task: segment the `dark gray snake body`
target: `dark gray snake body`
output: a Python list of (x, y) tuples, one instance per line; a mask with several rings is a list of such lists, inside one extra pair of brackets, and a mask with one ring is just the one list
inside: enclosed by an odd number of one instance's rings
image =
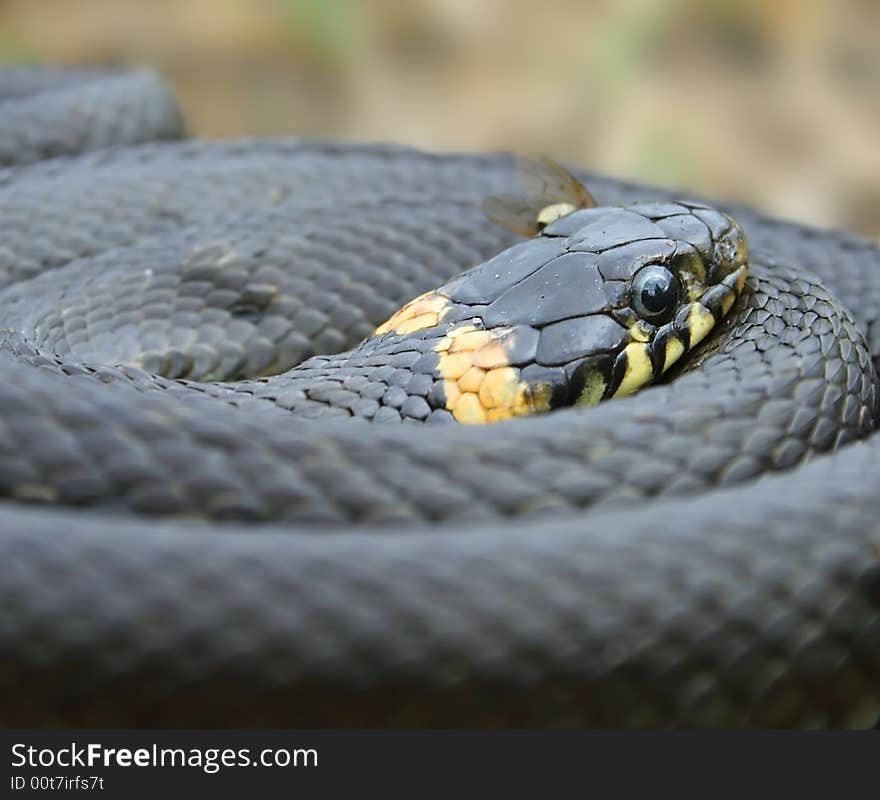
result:
[[(735, 208), (755, 254), (745, 294), (707, 346), (672, 380), (623, 400), (486, 426), (384, 425), (290, 413), (305, 397), (321, 406), (356, 401), (357, 385), (292, 386), (277, 374), (311, 356), (351, 348), (404, 302), (497, 253), (514, 240), (479, 214), (480, 200), (513, 184), (511, 161), (502, 156), (432, 156), (401, 148), (270, 141), (134, 143), (177, 134), (180, 117), (151, 77), (21, 71), (0, 91), (0, 155), (33, 163), (0, 171), (0, 577), (0, 707), (5, 725), (174, 726), (873, 726), (880, 715), (880, 533), (876, 521), (880, 483), (874, 328), (880, 294), (880, 251), (851, 236), (790, 225)], [(658, 191), (589, 176), (589, 188), (607, 205), (666, 197)], [(407, 392), (407, 357), (380, 366), (384, 398)], [(91, 124), (65, 139), (72, 108)], [(100, 150), (117, 136), (129, 147)], [(387, 402), (403, 418), (403, 400)]]

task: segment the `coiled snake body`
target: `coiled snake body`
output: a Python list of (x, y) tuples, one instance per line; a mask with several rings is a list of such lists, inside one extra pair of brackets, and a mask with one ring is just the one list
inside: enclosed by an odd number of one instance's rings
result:
[[(463, 297), (452, 276), (505, 250), (516, 238), (485, 221), (480, 201), (513, 185), (512, 162), (502, 156), (432, 156), (401, 148), (299, 142), (137, 142), (178, 136), (180, 119), (165, 90), (151, 75), (8, 71), (0, 96), (0, 242), (0, 555), (0, 696), (5, 725), (218, 726), (873, 726), (880, 715), (880, 576), (878, 557), (875, 335), (880, 252), (855, 237), (780, 223), (741, 208), (730, 209), (752, 246), (749, 277), (737, 303), (670, 379), (626, 399), (480, 426), (429, 424), (455, 415), (460, 394), (483, 398), (482, 411), (568, 404), (597, 393), (595, 381), (547, 358), (527, 376), (536, 339), (488, 334), (488, 299)], [(447, 333), (458, 326), (483, 353), (472, 391), (440, 361), (454, 350), (419, 332)], [(605, 206), (669, 201), (661, 191), (590, 176), (585, 182)], [(502, 330), (558, 325), (576, 314), (522, 321), (520, 301), (493, 311)], [(567, 327), (552, 343), (577, 362), (578, 339)], [(600, 390), (611, 395), (625, 375), (602, 366)], [(426, 292), (419, 307), (393, 317), (400, 305)], [(554, 252), (560, 241), (547, 235), (536, 243)], [(371, 346), (338, 358), (367, 336)]]

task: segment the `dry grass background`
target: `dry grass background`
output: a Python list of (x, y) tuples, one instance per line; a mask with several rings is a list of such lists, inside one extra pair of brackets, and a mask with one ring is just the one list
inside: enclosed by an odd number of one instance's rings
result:
[(193, 133), (200, 136), (297, 135), (406, 142), (434, 150), (509, 149), (546, 154), (605, 172), (744, 200), (786, 217), (847, 228), (880, 239), (880, 4), (875, 0), (703, 0), (371, 0), (0, 0), (0, 60), (66, 63), (99, 62), (151, 64), (163, 72), (179, 94)]

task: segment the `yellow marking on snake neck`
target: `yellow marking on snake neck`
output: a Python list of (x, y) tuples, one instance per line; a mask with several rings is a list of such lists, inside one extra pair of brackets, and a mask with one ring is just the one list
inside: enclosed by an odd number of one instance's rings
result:
[(444, 354), (440, 353), (440, 370), (443, 377), (456, 380), (460, 379), (473, 365), (473, 354), (469, 351), (463, 351), (456, 353)]
[(648, 345), (640, 342), (631, 342), (622, 350), (626, 357), (626, 368), (620, 384), (614, 393), (615, 397), (629, 395), (649, 381), (653, 376), (653, 372)]
[(517, 404), (520, 399), (519, 395), (521, 388), (519, 377), (519, 370), (509, 367), (502, 367), (487, 372), (479, 390), (479, 397), (484, 408), (511, 409)]
[(453, 340), (450, 352), (458, 352), (464, 350), (474, 351), (489, 343), (491, 339), (491, 335), (489, 331), (472, 329), (473, 330), (466, 330), (453, 336)]
[(439, 320), (439, 315), (435, 312), (425, 312), (399, 323), (395, 328), (395, 332), (399, 334), (407, 334), (418, 330), (436, 326)]
[(429, 291), (412, 300), (403, 306), (386, 321), (373, 331), (373, 335), (380, 335), (393, 331), (399, 334), (404, 334), (438, 325), (442, 321), (444, 313), (451, 307), (450, 300), (434, 291)]
[(454, 409), (462, 394), (462, 392), (457, 381), (453, 379), (443, 379), (443, 387), (446, 405), (446, 408), (450, 410)]
[[(445, 406), (457, 421), (467, 424), (480, 424), (550, 410), (551, 388), (543, 385), (533, 386), (520, 379), (521, 369), (510, 366), (505, 347), (505, 335), (509, 333), (509, 328), (490, 331), (476, 329), (473, 325), (464, 324), (448, 332), (433, 348), (438, 355), (438, 369), (444, 381)], [(511, 337), (508, 345), (513, 346), (514, 341)]]
[(481, 424), (486, 422), (486, 413), (477, 395), (473, 393), (467, 393), (462, 395), (456, 404), (453, 410), (453, 415), (457, 421), (467, 424)]
[(493, 369), (508, 365), (509, 360), (504, 345), (498, 341), (492, 341), (482, 347), (474, 353), (474, 363), (478, 366), (485, 369)]
[(486, 371), (475, 366), (471, 366), (465, 374), (460, 377), (458, 381), (458, 386), (462, 392), (468, 392), (479, 393), (485, 376), (486, 376)]

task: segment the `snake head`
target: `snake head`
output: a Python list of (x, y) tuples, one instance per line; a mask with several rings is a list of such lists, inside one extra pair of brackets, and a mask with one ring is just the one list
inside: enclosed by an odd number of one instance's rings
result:
[(517, 244), (406, 305), (374, 333), (381, 338), (414, 337), (424, 354), (413, 367), (435, 380), (429, 399), (434, 408), (445, 408), (459, 422), (485, 422), (545, 412), (562, 406), (591, 405), (605, 399), (627, 395), (660, 377), (689, 350), (698, 344), (731, 308), (744, 283), (748, 258), (743, 231), (731, 218), (707, 206), (685, 202), (579, 209), (547, 225), (538, 236)]

